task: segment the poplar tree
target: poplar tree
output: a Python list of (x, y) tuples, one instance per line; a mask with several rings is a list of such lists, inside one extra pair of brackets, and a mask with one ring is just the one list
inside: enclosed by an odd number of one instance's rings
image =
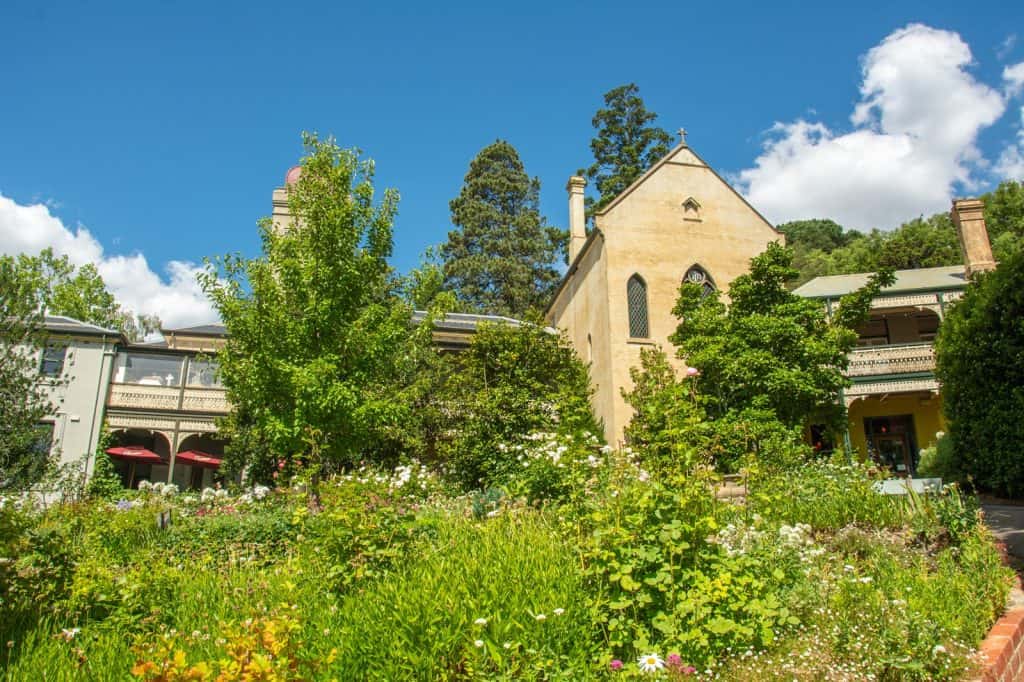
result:
[(599, 109), (592, 120), (592, 125), (598, 131), (590, 144), (595, 160), (583, 173), (600, 194), (596, 200), (587, 197), (587, 215), (593, 215), (610, 202), (671, 149), (672, 138), (669, 133), (653, 124), (658, 115), (646, 108), (635, 83), (615, 87), (604, 95), (605, 108)]
[(548, 226), (539, 209), (540, 180), (528, 176), (516, 149), (506, 141), (498, 140), (480, 151), (471, 163), (459, 195), (450, 202), (451, 220), (456, 229), (449, 233), (447, 242), (441, 246), (445, 287), (454, 292), (462, 311), (521, 317), (531, 311), (539, 311), (545, 306), (560, 276), (554, 265), (563, 258), (566, 236), (564, 231)]

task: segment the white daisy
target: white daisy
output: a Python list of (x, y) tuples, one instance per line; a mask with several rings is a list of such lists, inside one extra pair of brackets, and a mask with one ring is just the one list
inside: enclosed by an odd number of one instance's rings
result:
[(645, 673), (654, 673), (664, 668), (664, 661), (659, 655), (652, 653), (640, 657), (638, 660), (638, 665), (641, 671)]
[(484, 618), (479, 618), (474, 621), (475, 626), (482, 626), (480, 627), (486, 626), (488, 621)]
[(478, 648), (482, 648), (484, 646), (484, 642), (483, 641), (478, 639), (474, 641), (474, 646)]

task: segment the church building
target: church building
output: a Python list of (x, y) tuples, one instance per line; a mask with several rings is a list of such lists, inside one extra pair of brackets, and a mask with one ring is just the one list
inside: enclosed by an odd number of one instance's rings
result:
[(591, 365), (595, 415), (603, 421), (607, 442), (618, 445), (633, 412), (621, 393), (631, 388), (630, 368), (639, 365), (641, 349), (661, 346), (674, 358), (668, 338), (677, 324), (671, 313), (683, 280), (699, 283), (708, 289), (727, 289), (732, 280), (748, 271), (750, 259), (764, 251), (771, 241), (785, 241), (782, 235), (686, 143), (684, 131), (680, 131), (680, 141), (672, 150), (594, 216), (594, 224), (588, 235), (584, 207), (585, 178), (571, 177), (568, 184), (570, 215), (570, 264), (544, 316), (550, 325), (565, 331), (579, 356)]

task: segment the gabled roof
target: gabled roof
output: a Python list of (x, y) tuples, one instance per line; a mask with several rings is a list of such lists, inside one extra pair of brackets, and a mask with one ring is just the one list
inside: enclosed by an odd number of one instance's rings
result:
[(122, 335), (120, 330), (106, 328), (79, 320), (68, 316), (46, 315), (44, 318), (44, 326), (47, 331), (53, 333), (76, 335), (99, 336), (108, 336), (117, 337)]
[[(895, 282), (893, 286), (885, 288), (881, 293), (885, 295), (913, 292), (962, 289), (967, 286), (964, 265), (902, 270), (895, 271)], [(837, 298), (852, 292), (864, 286), (872, 273), (856, 273), (854, 274), (817, 277), (797, 288), (793, 293), (807, 298)]]
[(762, 214), (709, 164), (683, 141), (678, 144), (599, 211), (594, 215), (604, 215), (620, 203), (630, 194), (663, 166), (672, 162), (677, 153), (685, 149), (731, 191), (769, 227), (775, 232), (781, 234)]

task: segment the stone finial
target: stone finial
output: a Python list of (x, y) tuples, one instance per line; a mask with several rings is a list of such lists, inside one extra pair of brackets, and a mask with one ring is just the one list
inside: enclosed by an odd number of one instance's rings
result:
[(679, 136), (680, 140), (680, 144), (686, 145), (687, 143), (686, 138), (687, 132), (685, 128), (681, 128), (676, 132)]

